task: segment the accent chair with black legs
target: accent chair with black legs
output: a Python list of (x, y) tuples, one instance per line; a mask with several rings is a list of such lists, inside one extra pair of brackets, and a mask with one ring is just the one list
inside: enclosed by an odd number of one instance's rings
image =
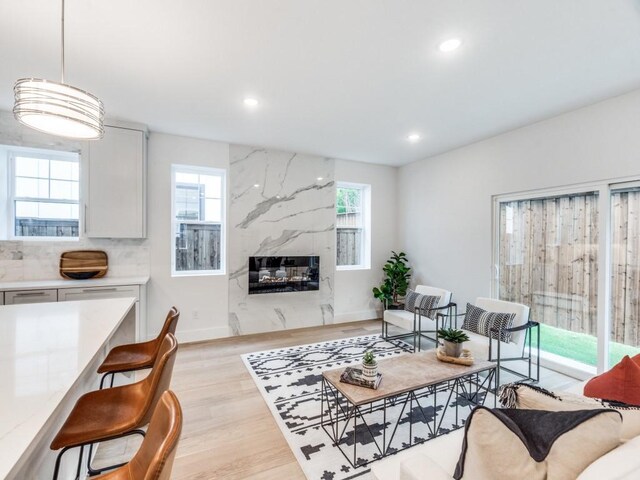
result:
[[(420, 351), (423, 337), (436, 342), (436, 331), (443, 326), (441, 318), (437, 313), (443, 313), (448, 319), (455, 306), (451, 301), (452, 293), (444, 289), (422, 285), (417, 285), (414, 291), (408, 291), (403, 309), (385, 309), (383, 316), (382, 329), (382, 337), (386, 340), (413, 338), (414, 351)], [(389, 324), (406, 331), (389, 337), (388, 331)]]

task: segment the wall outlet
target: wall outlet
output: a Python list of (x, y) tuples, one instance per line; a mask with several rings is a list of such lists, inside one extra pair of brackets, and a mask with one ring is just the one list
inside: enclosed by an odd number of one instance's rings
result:
[(192, 310), (192, 319), (196, 320), (199, 319), (199, 311), (197, 310)]

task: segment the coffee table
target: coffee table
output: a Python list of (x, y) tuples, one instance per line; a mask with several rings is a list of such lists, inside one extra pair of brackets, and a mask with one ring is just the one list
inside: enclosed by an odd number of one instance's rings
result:
[[(496, 362), (479, 361), (470, 366), (440, 362), (436, 357), (435, 349), (411, 354), (404, 354), (391, 358), (378, 360), (378, 371), (384, 376), (377, 390), (370, 389), (340, 382), (340, 376), (344, 368), (336, 369), (323, 372), (321, 398), (321, 426), (343, 454), (352, 467), (357, 468), (440, 435), (445, 414), (451, 409), (455, 409), (454, 423), (445, 432), (462, 427), (464, 420), (475, 406), (483, 405), (487, 396), (493, 393), (492, 385), (495, 381)], [(408, 437), (399, 434), (398, 427), (409, 422)], [(359, 456), (358, 447), (360, 443), (368, 445), (369, 453)], [(438, 395), (445, 398), (445, 403), (437, 403)], [(494, 408), (497, 399), (492, 394)]]

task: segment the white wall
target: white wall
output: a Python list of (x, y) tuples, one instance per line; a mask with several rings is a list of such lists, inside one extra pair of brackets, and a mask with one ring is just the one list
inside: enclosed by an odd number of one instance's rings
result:
[(625, 177), (640, 177), (640, 89), (633, 92), (437, 156), (401, 167), (398, 174), (399, 243), (412, 260), (415, 281), (445, 288), (454, 292), (454, 299), (459, 305), (490, 294), (492, 261), (492, 195), (569, 185)]
[(150, 280), (148, 290), (148, 303), (147, 314), (148, 336), (154, 336), (160, 329), (169, 308), (174, 304), (182, 311), (178, 326), (178, 337), (181, 342), (193, 341), (228, 336), (228, 286), (227, 275), (176, 277), (171, 277), (171, 164), (181, 164), (229, 169), (229, 144), (156, 133), (151, 133), (148, 144), (148, 240), (150, 263)]
[(397, 212), (396, 203), (396, 178), (398, 169), (393, 167), (341, 160), (335, 160), (335, 182), (351, 182), (371, 185), (371, 268), (366, 270), (337, 270), (335, 276), (334, 300), (335, 322), (379, 318), (381, 303), (372, 296), (372, 288), (379, 285), (383, 279), (382, 267), (390, 255), (391, 250), (398, 249), (396, 219)]

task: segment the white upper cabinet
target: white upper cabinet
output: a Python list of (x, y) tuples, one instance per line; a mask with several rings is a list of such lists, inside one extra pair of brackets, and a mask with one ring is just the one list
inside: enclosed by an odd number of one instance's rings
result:
[(86, 171), (86, 183), (84, 213), (84, 230), (87, 237), (98, 238), (146, 238), (146, 132), (142, 129), (105, 125), (105, 133), (103, 139), (89, 142), (85, 151), (89, 153), (84, 164)]

